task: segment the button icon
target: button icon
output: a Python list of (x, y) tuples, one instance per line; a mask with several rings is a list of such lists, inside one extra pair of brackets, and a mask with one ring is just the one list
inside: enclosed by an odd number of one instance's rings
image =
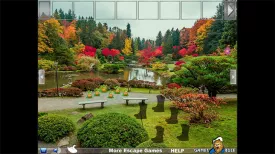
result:
[(42, 154), (46, 154), (47, 153), (47, 149), (45, 148), (40, 148), (40, 153)]
[(230, 70), (230, 84), (237, 84), (236, 81), (236, 70)]
[(61, 148), (57, 148), (53, 150), (53, 152), (58, 154), (61, 153)]
[(236, 2), (231, 0), (226, 0), (224, 3), (224, 19), (227, 20), (236, 20)]

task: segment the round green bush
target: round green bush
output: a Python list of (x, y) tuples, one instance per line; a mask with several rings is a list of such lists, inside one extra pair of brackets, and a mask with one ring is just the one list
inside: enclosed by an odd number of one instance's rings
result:
[(146, 141), (138, 145), (136, 148), (167, 148), (167, 146), (163, 143), (154, 143), (153, 141), (149, 140), (147, 141)]
[(102, 114), (95, 117), (85, 122), (78, 132), (77, 135), (78, 140), (83, 148), (133, 148), (145, 141), (149, 138), (147, 133), (145, 129), (133, 118), (127, 115), (119, 113), (105, 113), (107, 114)]
[(39, 139), (48, 143), (53, 143), (62, 138), (68, 135), (69, 133), (74, 131), (75, 130), (75, 126), (73, 122), (69, 119), (66, 117), (61, 116), (57, 115), (45, 115), (38, 118), (38, 135)]

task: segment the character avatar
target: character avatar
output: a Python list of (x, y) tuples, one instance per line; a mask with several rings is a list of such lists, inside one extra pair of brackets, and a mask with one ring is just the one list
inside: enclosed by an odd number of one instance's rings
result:
[(213, 147), (209, 152), (209, 154), (224, 154), (225, 150), (224, 148), (223, 141), (222, 137), (217, 137), (217, 138), (213, 140)]

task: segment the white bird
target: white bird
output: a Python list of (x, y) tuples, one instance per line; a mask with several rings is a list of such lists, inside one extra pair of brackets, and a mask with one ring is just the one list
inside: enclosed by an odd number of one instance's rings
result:
[(68, 151), (72, 153), (77, 153), (77, 150), (75, 148), (76, 145), (73, 145), (73, 147), (67, 147)]

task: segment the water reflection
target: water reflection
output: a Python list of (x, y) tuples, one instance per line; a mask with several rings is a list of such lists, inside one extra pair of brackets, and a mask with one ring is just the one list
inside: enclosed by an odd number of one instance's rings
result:
[[(167, 78), (160, 77), (159, 75), (151, 71), (147, 70), (143, 68), (126, 68), (122, 73), (118, 74), (108, 74), (100, 72), (84, 72), (86, 73), (80, 72), (70, 72), (64, 73), (59, 72), (58, 74), (58, 78), (59, 84), (60, 87), (64, 85), (79, 79), (92, 78), (99, 77), (104, 79), (113, 78), (119, 78), (127, 80), (134, 80), (134, 79), (138, 80), (142, 80), (152, 82), (156, 82), (157, 85), (161, 85), (166, 84), (166, 82)], [(54, 88), (56, 87), (55, 74), (56, 73), (49, 73), (45, 75), (45, 83), (46, 84), (42, 85), (37, 86), (41, 89)]]

